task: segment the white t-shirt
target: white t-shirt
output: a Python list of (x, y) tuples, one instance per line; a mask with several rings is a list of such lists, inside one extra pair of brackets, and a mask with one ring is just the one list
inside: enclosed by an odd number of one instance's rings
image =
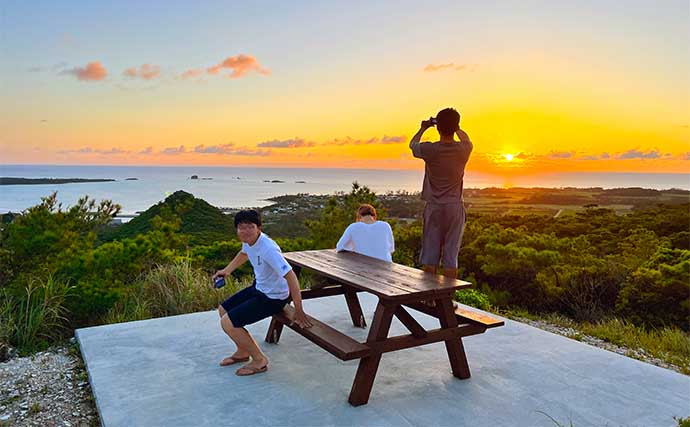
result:
[(336, 245), (336, 250), (341, 251), (346, 250), (351, 251), (390, 262), (393, 260), (391, 255), (394, 251), (394, 240), (392, 230), (389, 224), (383, 221), (377, 221), (371, 224), (361, 222), (356, 222), (349, 225)]
[(254, 271), (256, 282), (256, 289), (273, 299), (286, 299), (289, 295), (289, 289), (287, 281), (284, 277), (292, 268), (282, 255), (280, 247), (269, 237), (262, 232), (253, 246), (243, 242), (241, 251), (247, 255)]

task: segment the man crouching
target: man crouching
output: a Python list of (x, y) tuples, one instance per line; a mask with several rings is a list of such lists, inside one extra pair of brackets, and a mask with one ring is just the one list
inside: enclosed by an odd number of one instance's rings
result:
[(291, 267), (282, 255), (280, 247), (270, 238), (261, 231), (261, 216), (256, 210), (242, 210), (235, 215), (234, 222), (242, 248), (227, 266), (213, 275), (212, 279), (224, 278), (249, 260), (253, 268), (255, 277), (253, 285), (234, 294), (221, 304), (218, 309), (221, 319), (221, 326), (223, 330), (237, 346), (236, 352), (220, 362), (221, 367), (243, 362), (249, 362), (237, 370), (236, 374), (241, 376), (252, 375), (267, 371), (270, 362), (248, 331), (244, 327), (280, 312), (292, 297), (295, 307), (294, 322), (305, 328), (312, 327), (303, 310), (299, 282)]

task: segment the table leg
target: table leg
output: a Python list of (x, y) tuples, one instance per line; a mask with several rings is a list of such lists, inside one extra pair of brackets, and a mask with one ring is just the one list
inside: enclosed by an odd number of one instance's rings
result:
[(366, 328), (366, 323), (357, 294), (352, 288), (346, 287), (345, 292), (345, 296), (346, 300), (353, 324), (355, 326), (362, 328)]
[[(354, 406), (362, 405), (367, 403), (371, 392), (381, 358), (382, 354), (379, 350), (379, 352), (374, 352), (369, 356), (361, 359), (358, 368), (353, 384), (349, 398), (349, 403)], [(386, 340), (397, 305), (384, 305), (379, 300), (367, 339), (367, 343)]]
[(277, 344), (280, 338), (283, 328), (283, 323), (278, 321), (274, 318), (271, 318), (271, 322), (268, 329), (265, 340), (268, 343), (272, 343)]
[[(463, 344), (461, 338), (445, 340), (445, 344), (452, 370), (454, 376), (461, 379), (465, 379), (470, 378), (470, 371)], [(458, 323), (454, 313), (454, 307), (450, 298), (436, 299), (436, 305), (438, 309), (440, 323), (442, 328), (452, 328), (457, 327)]]

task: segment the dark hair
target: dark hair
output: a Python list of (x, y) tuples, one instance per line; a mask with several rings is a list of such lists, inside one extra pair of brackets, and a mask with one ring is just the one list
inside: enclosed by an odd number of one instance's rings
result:
[(372, 205), (368, 204), (361, 204), (357, 211), (357, 215), (361, 217), (362, 216), (370, 215), (371, 216), (375, 218), (376, 218), (376, 210)]
[(452, 108), (446, 108), (438, 112), (436, 117), (437, 123), (437, 128), (440, 134), (445, 135), (451, 135), (459, 129), (460, 114), (456, 110)]
[(237, 212), (234, 218), (234, 224), (236, 229), (239, 224), (246, 223), (251, 223), (255, 224), (259, 227), (263, 226), (262, 225), (261, 216), (259, 212), (255, 210), (242, 210)]

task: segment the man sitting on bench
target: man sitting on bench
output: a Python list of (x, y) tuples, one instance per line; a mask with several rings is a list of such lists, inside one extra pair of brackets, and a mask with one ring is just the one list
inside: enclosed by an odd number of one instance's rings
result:
[(261, 231), (261, 216), (256, 210), (243, 210), (236, 214), (234, 221), (238, 237), (242, 244), (242, 248), (228, 265), (214, 274), (213, 280), (219, 277), (225, 277), (249, 260), (254, 270), (255, 280), (253, 285), (238, 292), (222, 303), (218, 308), (221, 319), (221, 326), (223, 330), (237, 346), (236, 352), (220, 362), (221, 367), (252, 360), (236, 371), (237, 375), (244, 376), (264, 372), (268, 369), (269, 360), (261, 350), (254, 339), (244, 327), (281, 312), (291, 296), (295, 306), (294, 322), (306, 329), (312, 325), (303, 310), (299, 282), (289, 263), (285, 260), (278, 245)]

